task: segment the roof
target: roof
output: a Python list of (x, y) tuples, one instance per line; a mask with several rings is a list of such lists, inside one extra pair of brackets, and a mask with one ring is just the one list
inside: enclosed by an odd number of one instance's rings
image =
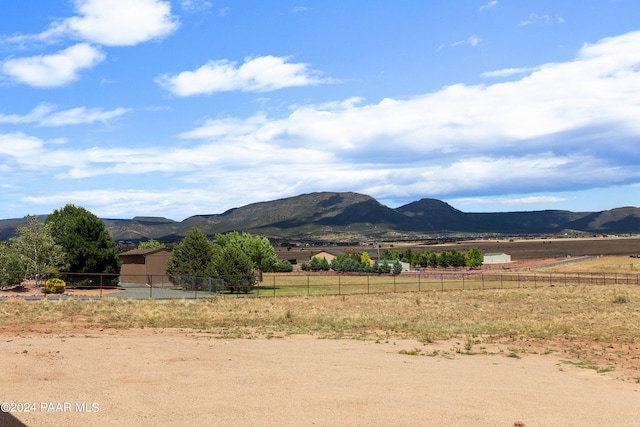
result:
[(153, 249), (134, 249), (120, 254), (120, 256), (141, 256), (139, 255), (145, 256), (159, 252), (164, 251), (169, 251), (165, 248), (155, 248)]

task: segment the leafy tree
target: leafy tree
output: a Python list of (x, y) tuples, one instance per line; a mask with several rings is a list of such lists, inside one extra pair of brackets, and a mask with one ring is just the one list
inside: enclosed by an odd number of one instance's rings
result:
[(451, 264), (450, 253), (445, 251), (437, 255), (437, 266), (440, 267), (446, 268), (450, 266)]
[(430, 252), (428, 256), (428, 264), (426, 264), (430, 267), (435, 268), (438, 266), (438, 254), (434, 252)]
[(466, 260), (466, 266), (467, 266), (473, 269), (480, 267), (483, 263), (483, 259), (479, 249), (474, 247), (469, 249)]
[(236, 293), (247, 293), (254, 287), (256, 280), (254, 269), (254, 263), (244, 251), (232, 245), (223, 246), (217, 245), (214, 248), (214, 255), (212, 260), (207, 269), (207, 275), (223, 279), (226, 289)]
[(161, 249), (166, 248), (164, 244), (157, 241), (157, 240), (152, 239), (147, 241), (138, 243), (138, 249)]
[(371, 259), (368, 253), (367, 252), (363, 252), (360, 257), (360, 262), (365, 265), (368, 266), (371, 264)]
[(10, 247), (19, 257), (24, 266), (24, 270), (27, 277), (33, 277), (36, 281), (36, 285), (40, 285), (44, 277), (48, 274), (57, 272), (68, 267), (65, 261), (65, 252), (62, 246), (56, 243), (52, 234), (52, 224), (45, 221), (45, 223), (40, 222), (37, 216), (28, 216), (25, 217), (27, 223), (26, 226), (18, 228), (18, 237), (10, 239)]
[(4, 290), (15, 286), (21, 284), (25, 277), (26, 269), (24, 261), (20, 258), (20, 254), (12, 247), (7, 245), (4, 241), (0, 241), (0, 289)]
[(47, 217), (44, 223), (51, 227), (51, 233), (56, 243), (60, 245), (66, 253), (69, 272), (94, 273), (119, 273), (121, 264), (116, 246), (103, 221), (95, 215), (84, 208), (68, 204), (63, 208), (55, 211)]
[(272, 245), (266, 237), (254, 236), (249, 233), (244, 232), (240, 234), (237, 232), (229, 233), (216, 235), (217, 244), (223, 247), (228, 246), (233, 246), (245, 253), (250, 258), (254, 265), (254, 268), (267, 272), (275, 271), (279, 262)]
[(454, 249), (453, 248), (450, 252), (449, 258), (450, 262), (450, 265), (457, 268), (458, 267), (462, 267), (466, 265), (466, 255)]

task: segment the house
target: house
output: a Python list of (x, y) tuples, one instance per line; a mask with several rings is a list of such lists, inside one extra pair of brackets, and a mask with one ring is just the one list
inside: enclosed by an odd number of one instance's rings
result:
[(166, 275), (166, 266), (171, 253), (170, 251), (164, 248), (158, 248), (154, 249), (134, 249), (120, 254), (120, 259), (122, 263), (120, 274), (120, 283), (151, 284), (166, 283), (170, 281)]
[(507, 263), (511, 262), (511, 256), (507, 254), (503, 253), (486, 253), (483, 258), (483, 264), (500, 264)]
[(404, 272), (409, 272), (410, 270), (410, 265), (409, 263), (393, 259), (389, 260), (379, 260), (377, 261), (379, 265), (381, 265), (385, 262), (390, 266), (393, 268), (393, 265), (397, 262), (401, 265), (402, 269), (401, 271)]
[(316, 257), (321, 260), (324, 258), (329, 263), (340, 254), (342, 254), (345, 252), (341, 251), (327, 251), (323, 250), (316, 253), (312, 254), (311, 258)]

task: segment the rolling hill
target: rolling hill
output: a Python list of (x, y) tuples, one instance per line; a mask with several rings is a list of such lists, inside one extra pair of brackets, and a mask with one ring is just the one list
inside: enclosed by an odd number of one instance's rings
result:
[[(606, 234), (640, 233), (640, 209), (635, 207), (625, 207), (599, 212), (575, 212), (555, 210), (497, 213), (465, 213), (439, 200), (425, 198), (394, 209), (386, 206), (369, 196), (350, 192), (318, 192), (266, 202), (255, 203), (232, 209), (220, 214), (196, 215), (179, 222), (161, 217), (135, 217), (131, 219), (103, 219), (115, 240), (128, 240), (135, 241), (153, 239), (164, 241), (178, 241), (195, 226), (209, 235), (231, 231), (244, 231), (265, 236), (275, 240), (342, 241), (388, 240), (414, 238), (420, 239), (446, 235), (475, 234), (520, 235), (558, 234), (568, 232)], [(16, 234), (16, 228), (25, 222), (19, 219), (0, 220), (0, 238), (5, 240)]]

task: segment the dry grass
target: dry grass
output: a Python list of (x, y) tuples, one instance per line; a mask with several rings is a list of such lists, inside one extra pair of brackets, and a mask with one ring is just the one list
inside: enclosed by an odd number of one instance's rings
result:
[(631, 274), (640, 274), (640, 258), (634, 258), (627, 256), (602, 256), (578, 262), (565, 264), (537, 269), (539, 271), (543, 271), (557, 273), (608, 273)]
[[(431, 291), (379, 294), (294, 296), (275, 298), (243, 298), (218, 296), (204, 300), (127, 300), (106, 298), (99, 300), (52, 300), (30, 301), (14, 298), (0, 302), (0, 331), (12, 334), (38, 333), (73, 334), (103, 328), (179, 328), (199, 330), (217, 337), (280, 337), (293, 334), (309, 334), (322, 338), (346, 338), (371, 340), (414, 339), (424, 343), (449, 339), (459, 339), (467, 354), (478, 350), (480, 343), (509, 343), (509, 350), (515, 357), (522, 353), (531, 352), (561, 354), (574, 364), (603, 372), (625, 366), (625, 379), (640, 381), (640, 285), (578, 285), (552, 286), (545, 284), (537, 287), (437, 292)], [(622, 257), (609, 257), (606, 264), (596, 260), (556, 267), (554, 272), (603, 270), (619, 273), (612, 265), (624, 266)], [(623, 258), (628, 266), (636, 259)]]
[(632, 286), (605, 287), (601, 286), (568, 287), (457, 292), (432, 292), (373, 295), (324, 296), (273, 298), (269, 299), (218, 297), (211, 300), (121, 300), (117, 299), (46, 301), (28, 302), (16, 299), (0, 303), (0, 326), (27, 330), (44, 328), (52, 332), (93, 328), (130, 328), (134, 327), (193, 328), (240, 336), (286, 334), (314, 334), (323, 337), (353, 337), (367, 339), (386, 337), (414, 338), (423, 341), (463, 336), (508, 337), (523, 337), (535, 339), (560, 339), (634, 343), (640, 336), (640, 288)]

